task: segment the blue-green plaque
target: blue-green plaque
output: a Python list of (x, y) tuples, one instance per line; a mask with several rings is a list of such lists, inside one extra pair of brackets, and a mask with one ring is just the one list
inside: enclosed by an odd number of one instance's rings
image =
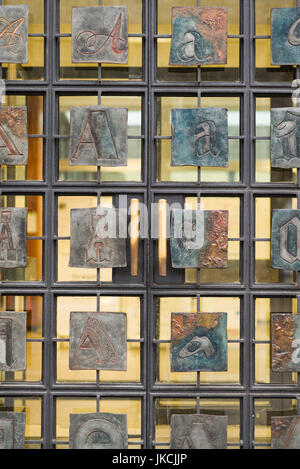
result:
[(271, 63), (274, 65), (293, 65), (300, 64), (300, 8), (274, 8), (271, 13)]
[(300, 108), (275, 108), (271, 110), (271, 167), (288, 168), (296, 168), (300, 167), (300, 147), (299, 143), (300, 131)]
[(273, 210), (272, 215), (272, 226), (271, 249), (271, 263), (273, 268), (300, 271), (300, 210), (284, 209), (279, 209), (277, 210)]

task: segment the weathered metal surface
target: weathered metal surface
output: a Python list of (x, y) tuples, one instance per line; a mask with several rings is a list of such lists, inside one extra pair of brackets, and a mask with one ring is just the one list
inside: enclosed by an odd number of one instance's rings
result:
[(272, 314), (271, 317), (272, 341), (272, 370), (278, 372), (295, 371), (300, 372), (300, 355), (299, 351), (300, 343), (300, 315), (288, 313), (280, 314)]
[(0, 63), (28, 63), (28, 23), (29, 7), (26, 5), (19, 5), (15, 6), (0, 6)]
[(195, 166), (209, 166), (224, 167), (228, 166), (228, 114), (227, 109), (213, 108), (203, 108), (199, 109), (173, 109), (171, 113), (172, 117), (172, 166), (184, 166), (188, 165)]
[(300, 8), (276, 8), (271, 10), (271, 63), (274, 65), (293, 65), (300, 64), (300, 37), (299, 33), (300, 27)]
[(26, 267), (27, 263), (27, 242), (26, 238), (27, 224), (27, 208), (0, 208), (0, 267), (9, 268)]
[(272, 224), (271, 247), (271, 263), (273, 268), (291, 270), (300, 270), (300, 210), (284, 209), (272, 210)]
[(92, 7), (74, 7), (72, 17), (72, 59), (73, 63), (114, 63), (127, 64), (128, 58), (128, 21), (127, 6), (96, 6)]
[(0, 412), (0, 449), (24, 449), (25, 422), (26, 415), (25, 413), (7, 412)]
[(70, 148), (69, 161), (70, 165), (87, 165), (110, 166), (126, 166), (128, 149), (127, 139), (128, 127), (128, 110), (119, 108), (110, 108), (102, 106), (92, 106), (90, 107), (71, 107), (70, 112), (71, 123)]
[(227, 18), (228, 14), (226, 8), (208, 7), (172, 7), (172, 38), (169, 65), (194, 65), (217, 64), (227, 64)]
[(296, 168), (300, 167), (300, 149), (299, 145), (300, 129), (300, 108), (276, 108), (271, 110), (271, 167), (290, 168)]
[(227, 449), (227, 430), (228, 420), (226, 416), (198, 415), (179, 415), (171, 415), (171, 440), (170, 449)]
[(171, 372), (204, 371), (227, 371), (227, 313), (171, 313)]
[(20, 371), (26, 369), (26, 312), (0, 312), (0, 371)]
[(70, 369), (118, 370), (127, 370), (127, 321), (126, 314), (122, 313), (100, 313), (78, 312), (72, 312), (70, 318), (70, 356), (69, 365)]
[(271, 417), (271, 441), (272, 449), (300, 449), (300, 416), (284, 416), (280, 417)]
[(72, 449), (127, 449), (128, 445), (127, 415), (123, 414), (97, 413), (92, 413), (88, 414), (70, 414), (70, 425), (69, 448)]
[(9, 106), (5, 107), (0, 107), (0, 164), (9, 165), (26, 165), (28, 160), (28, 147), (27, 124), (27, 107), (15, 106)]
[(228, 211), (210, 211), (174, 209), (171, 212), (171, 224), (170, 241), (172, 264), (173, 268), (226, 268), (228, 256)]
[(126, 239), (118, 237), (120, 231), (119, 227), (126, 222), (127, 218), (120, 210), (113, 208), (109, 208), (98, 206), (97, 208), (81, 209), (71, 209), (71, 235), (70, 256), (69, 267), (75, 267), (96, 268), (100, 267), (105, 268), (122, 267), (126, 267), (127, 263), (126, 256)]

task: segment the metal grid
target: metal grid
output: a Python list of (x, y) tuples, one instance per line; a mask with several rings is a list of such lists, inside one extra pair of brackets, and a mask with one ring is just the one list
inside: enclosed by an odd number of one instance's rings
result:
[[(254, 444), (254, 400), (264, 398), (299, 399), (300, 384), (255, 384), (255, 344), (261, 343), (255, 339), (255, 298), (300, 297), (299, 273), (296, 284), (255, 284), (255, 197), (297, 197), (299, 206), (299, 169), (296, 185), (291, 183), (256, 183), (255, 175), (255, 97), (291, 95), (291, 83), (255, 82), (255, 44), (258, 39), (268, 37), (255, 35), (255, 0), (240, 0), (240, 34), (232, 37), (240, 39), (240, 82), (201, 82), (201, 68), (197, 66), (197, 82), (157, 82), (157, 39), (170, 36), (157, 35), (157, 6), (155, 1), (143, 0), (143, 34), (137, 35), (143, 39), (143, 80), (134, 82), (102, 81), (101, 65), (98, 69), (98, 81), (59, 80), (59, 39), (71, 36), (59, 33), (59, 0), (45, 0), (45, 33), (40, 35), (45, 39), (45, 81), (11, 81), (6, 83), (8, 95), (40, 95), (44, 96), (44, 133), (38, 136), (44, 138), (44, 181), (4, 181), (1, 185), (1, 195), (41, 195), (43, 200), (43, 242), (43, 280), (39, 282), (7, 282), (0, 284), (1, 295), (39, 295), (43, 297), (43, 332), (42, 383), (0, 383), (0, 395), (9, 399), (15, 397), (36, 397), (42, 399), (42, 439), (31, 443), (41, 443), (43, 448), (52, 448), (64, 442), (56, 441), (56, 418), (55, 399), (61, 397), (94, 398), (99, 409), (99, 400), (106, 397), (123, 398), (137, 398), (142, 400), (142, 422), (141, 435), (134, 435), (136, 443), (144, 448), (161, 447), (161, 443), (155, 441), (155, 400), (161, 398), (194, 398), (198, 413), (201, 409), (201, 399), (240, 399), (240, 440), (229, 444), (251, 449)], [(150, 203), (162, 195), (170, 200), (184, 201), (177, 193), (187, 196), (232, 196), (240, 198), (240, 277), (240, 284), (202, 284), (199, 270), (197, 284), (185, 286), (180, 274), (169, 273), (166, 283), (158, 283), (155, 274), (157, 255), (155, 242), (144, 242), (143, 275), (136, 284), (128, 275), (119, 275), (115, 272), (112, 284), (101, 285), (98, 271), (97, 281), (92, 284), (57, 283), (56, 264), (52, 259), (57, 259), (57, 196), (62, 195), (95, 195), (98, 199), (102, 195), (114, 195), (122, 193), (140, 197)], [(112, 95), (132, 94), (143, 96), (143, 123), (141, 139), (143, 143), (143, 174), (141, 183), (102, 183), (99, 169), (97, 182), (68, 183), (58, 181), (57, 141), (66, 136), (58, 135), (58, 100), (61, 95), (96, 95), (100, 103), (102, 93)], [(83, 384), (56, 383), (56, 304), (57, 296), (94, 296), (99, 310), (99, 296), (140, 296), (141, 302), (141, 383), (115, 384), (101, 383), (99, 372), (95, 383)], [(240, 339), (240, 384), (212, 385), (201, 384), (199, 372), (195, 385), (156, 384), (156, 324), (155, 301), (161, 297), (196, 297), (198, 312), (200, 295), (214, 297), (239, 297), (241, 306)], [(215, 183), (201, 182), (201, 169), (196, 183), (156, 182), (156, 142), (159, 138), (156, 129), (156, 97), (171, 96), (196, 96), (200, 105), (202, 96), (240, 96), (240, 183)], [(296, 67), (295, 78), (300, 76), (299, 67)]]

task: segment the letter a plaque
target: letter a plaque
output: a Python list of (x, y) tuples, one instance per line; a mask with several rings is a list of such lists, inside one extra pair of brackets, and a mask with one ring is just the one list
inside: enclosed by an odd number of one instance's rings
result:
[(27, 124), (27, 107), (8, 106), (6, 107), (0, 107), (0, 164), (9, 165), (26, 165), (28, 160), (28, 147)]
[(119, 6), (115, 7), (109, 6), (95, 6), (93, 7), (74, 7), (72, 17), (72, 59), (73, 63), (112, 63), (127, 64), (128, 58), (128, 21), (127, 6)]
[(102, 313), (72, 312), (70, 318), (70, 369), (118, 370), (126, 371), (127, 367), (127, 337), (126, 314), (122, 313)]
[(172, 119), (172, 166), (184, 166), (188, 165), (195, 166), (205, 166), (228, 167), (228, 122), (227, 109), (211, 108), (202, 108), (200, 109), (173, 109), (171, 113)]
[(70, 127), (71, 131), (70, 142), (70, 152), (69, 159), (70, 165), (87, 165), (110, 166), (126, 166), (127, 162), (127, 140), (128, 118), (128, 110), (119, 108), (110, 108), (102, 106), (92, 106), (79, 108), (71, 107), (70, 112)]
[(272, 211), (272, 224), (271, 247), (271, 263), (273, 268), (300, 271), (300, 210), (279, 209)]
[(7, 268), (26, 267), (27, 263), (27, 246), (26, 237), (27, 215), (27, 208), (0, 208), (0, 267)]
[(0, 312), (0, 371), (20, 371), (26, 369), (26, 312)]
[(271, 61), (272, 65), (295, 65), (300, 64), (300, 8), (274, 8), (271, 13)]
[(172, 7), (172, 39), (169, 65), (194, 65), (223, 64), (227, 63), (227, 8), (205, 7)]
[(29, 7), (26, 5), (18, 5), (14, 6), (0, 6), (0, 63), (28, 63), (28, 21)]
[(227, 430), (228, 420), (226, 416), (198, 415), (194, 414), (190, 415), (171, 415), (171, 440), (170, 449), (227, 449)]

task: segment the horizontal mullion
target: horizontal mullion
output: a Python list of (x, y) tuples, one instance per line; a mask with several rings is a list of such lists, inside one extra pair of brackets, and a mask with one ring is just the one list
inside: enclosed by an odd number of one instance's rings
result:
[(271, 39), (271, 35), (254, 35), (253, 34), (252, 39)]
[(28, 37), (47, 37), (49, 36), (45, 33), (28, 33)]

